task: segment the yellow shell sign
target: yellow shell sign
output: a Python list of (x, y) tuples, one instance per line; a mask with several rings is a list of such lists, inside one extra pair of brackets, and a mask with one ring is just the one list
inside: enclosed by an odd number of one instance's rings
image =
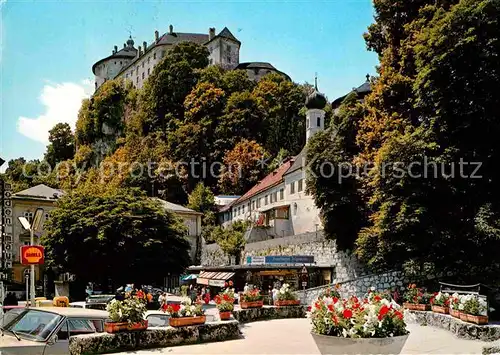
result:
[(21, 254), (21, 264), (26, 265), (39, 264), (43, 264), (44, 262), (44, 248), (41, 246), (22, 246), (20, 256)]

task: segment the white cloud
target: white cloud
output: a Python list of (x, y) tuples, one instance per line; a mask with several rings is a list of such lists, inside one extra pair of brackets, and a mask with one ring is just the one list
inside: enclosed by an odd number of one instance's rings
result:
[(20, 115), (17, 124), (17, 128), (20, 133), (29, 138), (47, 144), (48, 142), (49, 131), (56, 123), (67, 122), (74, 129), (78, 113), (82, 100), (90, 96), (93, 91), (93, 84), (90, 79), (81, 80), (80, 84), (70, 82), (61, 84), (51, 83), (47, 83), (43, 88), (39, 99), (45, 107), (45, 113), (35, 118), (28, 118)]

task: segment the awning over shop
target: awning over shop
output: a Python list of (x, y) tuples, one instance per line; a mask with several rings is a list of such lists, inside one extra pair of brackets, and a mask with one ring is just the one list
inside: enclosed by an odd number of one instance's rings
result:
[(227, 272), (211, 271), (205, 272), (207, 271), (201, 271), (197, 279), (197, 283), (199, 284), (218, 287), (225, 287), (225, 282), (234, 276), (235, 272)]
[(197, 279), (197, 275), (195, 274), (188, 274), (190, 275), (186, 275), (181, 278), (181, 281), (188, 281)]

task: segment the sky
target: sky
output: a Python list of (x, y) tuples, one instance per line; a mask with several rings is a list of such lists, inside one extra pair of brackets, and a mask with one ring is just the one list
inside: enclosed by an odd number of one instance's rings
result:
[(163, 35), (171, 23), (177, 32), (208, 33), (209, 27), (215, 27), (218, 32), (226, 26), (241, 41), (240, 62), (253, 61), (269, 62), (299, 83), (313, 83), (317, 72), (319, 90), (325, 93), (330, 101), (347, 93), (364, 82), (366, 74), (375, 75), (375, 67), (378, 63), (376, 54), (366, 50), (363, 34), (373, 21), (373, 8), (370, 0), (290, 1), (153, 1), (81, 1), (60, 0), (42, 1), (0, 0), (1, 21), (0, 26), (0, 157), (7, 160), (22, 156), (28, 159), (42, 159), (48, 140), (48, 130), (59, 122), (67, 122), (74, 128), (81, 100), (93, 94), (94, 78), (91, 68), (95, 62), (111, 54), (114, 44), (121, 48), (131, 33), (137, 46), (144, 41), (151, 43), (156, 29)]

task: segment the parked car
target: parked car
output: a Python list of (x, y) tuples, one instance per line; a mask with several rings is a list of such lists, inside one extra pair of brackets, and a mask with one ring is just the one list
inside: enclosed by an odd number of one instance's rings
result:
[(108, 303), (115, 298), (115, 295), (106, 294), (102, 294), (100, 295), (92, 295), (88, 297), (87, 296), (86, 305), (85, 309), (86, 308), (94, 309), (105, 310)]
[(28, 308), (24, 309), (11, 319), (2, 328), (2, 335), (0, 338), (0, 347), (2, 355), (57, 355), (69, 353), (69, 337), (74, 335), (104, 332), (104, 323), (108, 318), (108, 312), (98, 310), (74, 308), (70, 307), (46, 307), (42, 308)]

